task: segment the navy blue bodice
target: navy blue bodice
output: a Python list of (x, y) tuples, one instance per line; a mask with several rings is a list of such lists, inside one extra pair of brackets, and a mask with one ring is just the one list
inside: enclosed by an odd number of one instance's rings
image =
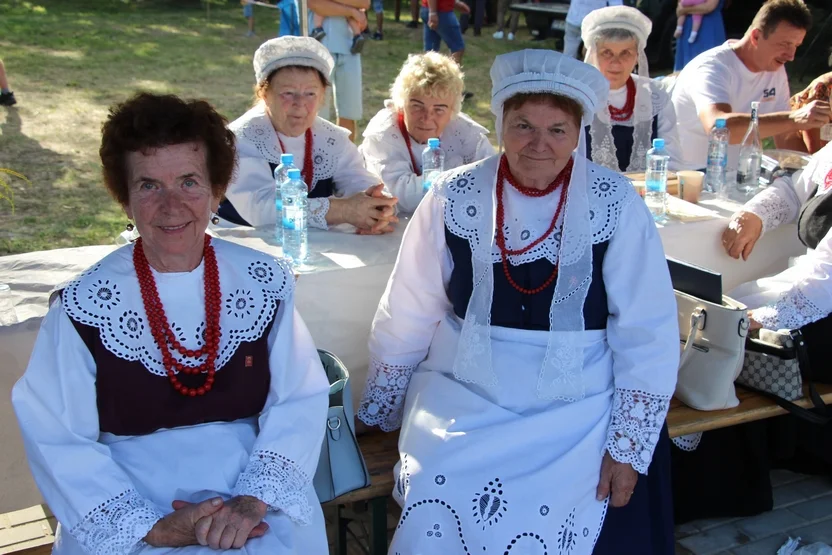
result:
[[(549, 311), (555, 288), (554, 282), (536, 295), (525, 295), (514, 289), (505, 277), (502, 263), (493, 264), (494, 286), (491, 314), (491, 325), (526, 330), (550, 330)], [(473, 289), (473, 271), (470, 246), (468, 241), (453, 234), (445, 227), (446, 240), (454, 265), (447, 292), (457, 317), (464, 319)], [(608, 242), (593, 245), (593, 267), (592, 280), (584, 306), (585, 330), (605, 329), (607, 325), (608, 311), (607, 298), (603, 280), (602, 265)], [(538, 288), (552, 273), (554, 267), (547, 259), (543, 258), (533, 262), (509, 267), (512, 278), (517, 284), (525, 288)]]
[[(634, 141), (634, 127), (621, 125), (613, 125), (611, 130), (618, 160), (619, 171), (625, 172), (629, 166), (631, 158)], [(587, 158), (592, 160), (592, 143), (590, 133), (590, 126), (585, 126), (585, 133)], [(657, 127), (658, 116), (654, 116), (652, 123), (652, 131), (651, 140), (657, 138)]]

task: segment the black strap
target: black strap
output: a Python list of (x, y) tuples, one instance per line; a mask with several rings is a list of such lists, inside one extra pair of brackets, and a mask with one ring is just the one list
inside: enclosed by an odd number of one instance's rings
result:
[(227, 198), (224, 198), (219, 205), (217, 213), (218, 216), (236, 225), (249, 226), (251, 225), (241, 216), (239, 214), (235, 208)]

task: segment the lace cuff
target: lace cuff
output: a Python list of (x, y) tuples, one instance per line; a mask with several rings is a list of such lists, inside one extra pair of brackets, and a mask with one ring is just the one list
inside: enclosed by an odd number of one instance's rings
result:
[(761, 218), (763, 225), (763, 233), (766, 233), (794, 219), (796, 215), (796, 207), (792, 206), (788, 201), (779, 195), (776, 187), (770, 187), (765, 189), (751, 199), (743, 206), (743, 210), (753, 213)]
[(88, 513), (83, 520), (71, 529), (70, 533), (86, 552), (96, 555), (121, 555), (133, 552), (145, 545), (143, 539), (163, 516), (151, 503), (134, 490), (128, 490), (103, 503)]
[(371, 426), (379, 426), (384, 432), (391, 432), (401, 427), (405, 395), (415, 366), (407, 366), (387, 365), (373, 358), (370, 362), (369, 373), (366, 386), (357, 415), (360, 420)]
[(689, 452), (695, 451), (699, 445), (702, 437), (702, 432), (695, 433), (673, 438), (670, 440), (680, 449)]
[(787, 329), (796, 329), (825, 317), (829, 314), (819, 308), (803, 294), (799, 287), (795, 286), (781, 295), (773, 306), (765, 306), (752, 310), (751, 314), (753, 319), (761, 324), (764, 328), (772, 330)]
[(252, 453), (249, 463), (238, 479), (233, 494), (235, 496), (246, 495), (256, 497), (268, 505), (271, 510), (284, 512), (294, 522), (303, 525), (309, 524), (313, 512), (308, 501), (307, 491), (311, 484), (311, 479), (292, 461), (276, 453), (269, 451), (259, 450)]
[(330, 202), (328, 198), (312, 198), (308, 200), (308, 221), (310, 226), (325, 230), (329, 228), (326, 220), (326, 216), (330, 207)]
[(669, 408), (670, 395), (657, 395), (641, 391), (622, 389), (617, 388), (614, 393), (613, 408), (606, 447), (612, 458), (621, 463), (629, 463), (638, 472), (646, 475)]

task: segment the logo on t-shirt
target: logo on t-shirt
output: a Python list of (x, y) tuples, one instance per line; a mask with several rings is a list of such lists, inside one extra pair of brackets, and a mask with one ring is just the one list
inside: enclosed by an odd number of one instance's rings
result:
[(763, 89), (763, 92), (762, 101), (771, 101), (775, 100), (776, 94), (776, 87), (772, 87), (768, 89)]

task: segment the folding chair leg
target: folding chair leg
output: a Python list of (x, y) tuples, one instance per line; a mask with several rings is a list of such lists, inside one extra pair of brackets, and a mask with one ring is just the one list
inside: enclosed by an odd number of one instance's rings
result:
[(388, 547), (387, 534), (387, 496), (371, 499), (369, 502), (371, 514), (371, 526), (369, 548), (370, 546), (370, 555), (386, 555)]
[(343, 505), (338, 505), (336, 508), (336, 536), (335, 551), (336, 555), (347, 555), (347, 530), (349, 522), (349, 519), (345, 517), (343, 513), (344, 509)]

